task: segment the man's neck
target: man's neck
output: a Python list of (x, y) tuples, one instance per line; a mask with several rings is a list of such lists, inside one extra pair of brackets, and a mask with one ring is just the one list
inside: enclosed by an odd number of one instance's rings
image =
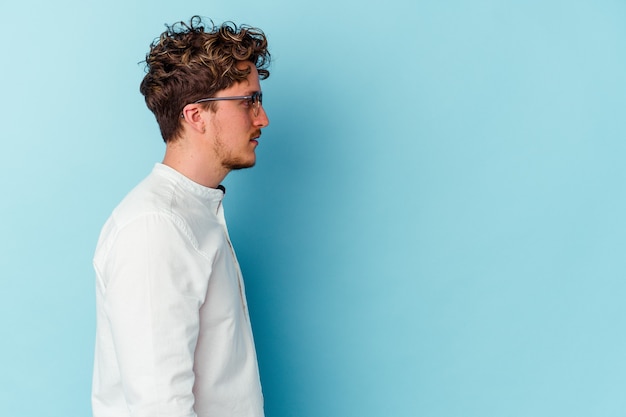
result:
[(194, 148), (182, 138), (167, 144), (165, 155), (162, 163), (174, 169), (191, 180), (201, 185), (212, 188), (217, 188), (229, 172), (223, 168), (215, 161), (205, 155), (207, 153)]

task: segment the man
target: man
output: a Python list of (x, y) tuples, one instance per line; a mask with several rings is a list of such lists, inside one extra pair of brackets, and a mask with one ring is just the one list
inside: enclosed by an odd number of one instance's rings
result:
[(263, 416), (263, 403), (256, 356), (241, 274), (227, 231), (222, 204), (224, 189), (220, 184), (231, 170), (252, 167), (255, 163), (255, 151), (261, 131), (270, 122), (263, 108), (259, 79), (267, 78), (270, 59), (265, 36), (259, 29), (226, 23), (218, 27), (206, 26), (198, 16), (187, 24), (180, 22), (171, 26), (152, 44), (146, 59), (146, 74), (140, 88), (148, 107), (156, 116), (166, 147), (164, 159), (116, 208), (102, 230), (94, 258), (97, 281), (97, 328), (92, 400), (94, 417), (178, 417)]

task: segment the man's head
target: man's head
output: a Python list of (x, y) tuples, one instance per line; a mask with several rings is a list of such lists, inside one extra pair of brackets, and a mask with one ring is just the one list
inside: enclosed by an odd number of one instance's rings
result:
[[(146, 58), (146, 74), (139, 89), (145, 98), (147, 106), (155, 115), (165, 142), (174, 140), (181, 135), (181, 113), (185, 105), (206, 98), (214, 97), (216, 93), (246, 81), (253, 70), (258, 72), (258, 79), (266, 79), (269, 75), (268, 66), (270, 62), (270, 57), (265, 36), (261, 30), (247, 26), (237, 27), (233, 22), (227, 22), (218, 27), (211, 23), (210, 27), (206, 26), (199, 16), (194, 16), (188, 24), (180, 22), (168, 27), (152, 44)], [(217, 103), (209, 101), (201, 104), (212, 109)]]

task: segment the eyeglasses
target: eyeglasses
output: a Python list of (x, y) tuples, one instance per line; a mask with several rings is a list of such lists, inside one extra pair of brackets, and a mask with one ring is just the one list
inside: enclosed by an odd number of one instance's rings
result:
[(242, 100), (246, 101), (247, 105), (253, 109), (253, 113), (255, 117), (258, 116), (259, 110), (262, 105), (262, 100), (263, 96), (262, 92), (258, 91), (250, 95), (244, 96), (215, 97), (209, 98), (205, 98), (195, 101), (194, 104), (205, 102), (217, 101), (226, 100)]

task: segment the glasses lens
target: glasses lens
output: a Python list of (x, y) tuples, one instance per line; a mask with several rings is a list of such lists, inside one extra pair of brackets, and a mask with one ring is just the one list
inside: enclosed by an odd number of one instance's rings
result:
[(256, 117), (262, 104), (262, 92), (256, 92), (252, 94), (253, 109)]

